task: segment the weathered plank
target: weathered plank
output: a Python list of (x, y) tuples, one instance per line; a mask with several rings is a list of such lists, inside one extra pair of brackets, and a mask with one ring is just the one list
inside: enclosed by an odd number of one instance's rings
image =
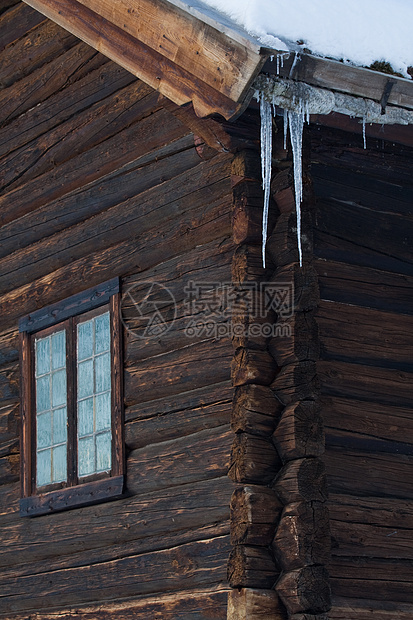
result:
[(0, 334), (0, 366), (17, 361), (19, 356), (19, 335), (17, 329), (13, 329), (13, 330)]
[(328, 478), (329, 490), (333, 493), (341, 493), (364, 496), (378, 496), (400, 498), (407, 500), (413, 499), (412, 478), (412, 471), (413, 457), (404, 455), (361, 452), (348, 449), (327, 449), (324, 457)]
[(197, 481), (220, 477), (228, 472), (232, 434), (226, 425), (213, 429), (207, 429), (191, 435), (160, 444), (155, 444), (135, 450), (129, 455), (127, 463), (127, 487), (130, 492), (140, 494)]
[(327, 359), (348, 360), (356, 358), (359, 363), (409, 369), (412, 365), (411, 351), (413, 347), (413, 316), (380, 311), (341, 303), (322, 301), (315, 314), (319, 328), (322, 358)]
[(33, 575), (44, 571), (45, 565), (51, 570), (73, 568), (99, 562), (108, 561), (124, 556), (149, 552), (201, 538), (213, 537), (229, 531), (229, 498), (234, 485), (227, 477), (195, 482), (173, 488), (168, 488), (91, 507), (78, 509), (75, 513), (60, 513), (46, 518), (22, 519), (17, 516), (14, 520), (4, 520), (4, 542), (0, 554), (0, 562), (3, 574), (11, 576)]
[(0, 163), (0, 173), (8, 192), (43, 174), (112, 137), (130, 125), (155, 112), (159, 107), (157, 103), (157, 94), (144, 84), (136, 82), (121, 89), (85, 110), (38, 137), (28, 145), (22, 147), (5, 158)]
[(209, 540), (192, 542), (167, 549), (145, 554), (141, 554), (70, 570), (49, 571), (38, 575), (21, 577), (17, 584), (15, 579), (0, 579), (1, 587), (1, 601), (3, 612), (20, 611), (35, 611), (38, 607), (35, 598), (41, 596), (43, 609), (72, 604), (102, 601), (102, 589), (104, 593), (104, 602), (134, 595), (176, 591), (180, 586), (183, 574), (187, 585), (195, 588), (223, 582), (225, 578), (225, 563), (229, 550), (229, 535)]
[(410, 620), (412, 612), (411, 605), (397, 602), (383, 601), (356, 598), (342, 597), (338, 597), (333, 594), (333, 605), (328, 616), (330, 620), (392, 620), (396, 618), (399, 620)]
[(413, 314), (413, 275), (400, 274), (367, 267), (353, 265), (342, 262), (323, 259), (314, 260), (314, 265), (319, 275), (320, 294), (321, 299), (372, 308), (392, 312), (400, 312), (406, 314)]
[(411, 560), (387, 560), (372, 558), (343, 558), (337, 558), (333, 557), (328, 567), (330, 572), (331, 586), (335, 596), (352, 598), (356, 598), (390, 602), (393, 601), (399, 604), (408, 603), (413, 604), (413, 594), (411, 586), (413, 571)]
[(320, 382), (322, 394), (343, 397), (361, 399), (372, 402), (405, 407), (410, 405), (412, 393), (412, 373), (394, 369), (384, 369), (373, 366), (354, 363), (330, 361), (318, 361), (317, 365), (318, 377)]
[[(41, 620), (72, 620), (81, 614), (82, 620), (96, 620), (96, 616), (103, 620), (148, 620), (148, 616), (154, 620), (175, 620), (179, 617), (184, 617), (189, 620), (226, 620), (226, 613), (228, 592), (224, 585), (217, 585), (216, 587), (204, 588), (198, 588), (194, 591), (177, 591), (172, 594), (159, 594), (155, 596), (142, 596), (126, 599), (121, 602), (99, 603), (85, 606), (80, 605), (55, 611), (41, 611)], [(27, 620), (27, 613), (13, 613), (13, 620)]]
[(270, 590), (246, 588), (234, 589), (229, 593), (228, 600), (228, 611), (227, 620), (244, 620), (247, 618), (254, 618), (254, 620), (267, 620), (270, 618), (277, 618), (277, 620), (286, 620), (287, 617), (286, 612), (281, 603), (278, 596), (274, 590)]
[[(0, 24), (1, 33), (0, 40), (0, 51), (24, 36), (41, 23), (46, 21), (45, 17), (24, 4), (13, 0), (2, 0), (0, 7), (0, 11), (2, 12)], [(2, 66), (3, 71), (6, 67)], [(7, 11), (3, 13), (7, 9)]]

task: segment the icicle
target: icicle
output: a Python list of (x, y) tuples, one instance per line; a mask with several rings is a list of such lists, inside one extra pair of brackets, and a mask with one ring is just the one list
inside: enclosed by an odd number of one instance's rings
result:
[(277, 67), (276, 72), (277, 70), (277, 75), (279, 75), (280, 71), (280, 57), (281, 56), (277, 55)]
[(285, 151), (287, 148), (287, 143), (288, 123), (288, 112), (285, 108), (283, 111), (284, 129), (284, 142), (283, 147)]
[(364, 149), (366, 149), (366, 118), (364, 115), (362, 120), (363, 126), (363, 139)]
[(260, 99), (261, 131), (261, 154), (262, 176), (264, 195), (264, 204), (262, 230), (262, 255), (264, 269), (266, 265), (265, 257), (268, 223), (268, 215), (270, 191), (272, 160), (272, 122), (271, 105), (264, 97), (261, 92)]
[(302, 265), (301, 226), (301, 212), (302, 190), (302, 141), (305, 107), (302, 100), (297, 106), (297, 111), (288, 110), (288, 121), (290, 133), (290, 137), (293, 154), (294, 182), (296, 208), (297, 226), (297, 241), (298, 245), (300, 268)]

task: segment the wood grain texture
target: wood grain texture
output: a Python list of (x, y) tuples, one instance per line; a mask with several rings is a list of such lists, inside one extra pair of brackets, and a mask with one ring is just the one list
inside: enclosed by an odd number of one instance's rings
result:
[(277, 594), (272, 590), (245, 588), (240, 589), (233, 589), (228, 596), (228, 611), (227, 620), (245, 620), (247, 617), (255, 620), (268, 620), (270, 617), (278, 620), (285, 620), (287, 616)]

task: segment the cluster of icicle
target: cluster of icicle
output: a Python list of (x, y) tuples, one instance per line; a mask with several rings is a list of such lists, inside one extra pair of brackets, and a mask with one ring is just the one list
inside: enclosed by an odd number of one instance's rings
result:
[(269, 77), (261, 75), (255, 84), (256, 96), (260, 103), (261, 125), (261, 157), (264, 199), (264, 205), (262, 235), (262, 254), (264, 268), (267, 236), (272, 160), (272, 117), (276, 112), (276, 108), (282, 108), (284, 112), (284, 148), (286, 144), (287, 131), (289, 131), (293, 157), (294, 182), (297, 224), (297, 238), (300, 266), (302, 266), (301, 221), (302, 179), (302, 140), (304, 121), (308, 122), (311, 114), (326, 115), (333, 111), (362, 119), (364, 146), (366, 148), (365, 127), (367, 123), (413, 125), (413, 112), (404, 109), (387, 107), (384, 114), (380, 104), (375, 101), (343, 94), (311, 86), (301, 82), (286, 80), (273, 76)]

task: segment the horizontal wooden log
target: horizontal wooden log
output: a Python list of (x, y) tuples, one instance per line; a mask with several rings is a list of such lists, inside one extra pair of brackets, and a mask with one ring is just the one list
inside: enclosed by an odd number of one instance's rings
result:
[[(337, 167), (333, 165), (311, 164), (311, 176), (313, 180), (314, 191), (318, 199), (323, 201), (332, 199), (337, 203), (341, 203), (347, 207), (353, 207), (356, 214), (358, 209), (365, 208), (389, 212), (400, 215), (409, 216), (413, 214), (412, 206), (413, 192), (411, 187), (406, 181), (399, 184), (395, 178), (396, 172), (394, 163), (401, 165), (396, 153), (394, 153), (396, 160), (390, 168), (383, 162), (376, 161), (376, 175), (372, 175), (370, 170), (366, 170), (367, 164), (365, 160), (363, 165), (353, 169), (346, 167)], [(370, 154), (365, 159), (370, 159)], [(323, 222), (319, 223), (323, 226)]]
[(294, 614), (289, 618), (292, 620), (328, 620), (332, 617), (330, 613), (329, 613), (328, 617), (326, 614), (304, 614), (298, 613), (300, 614)]
[(248, 618), (253, 618), (257, 620), (267, 620), (270, 618), (276, 618), (280, 620), (286, 620), (286, 614), (277, 594), (273, 590), (269, 590), (248, 588), (236, 589), (231, 590), (228, 596), (228, 609), (227, 620), (245, 620)]
[(347, 522), (349, 523), (388, 527), (402, 531), (413, 529), (413, 501), (410, 500), (380, 497), (360, 497), (331, 493), (329, 500), (329, 507), (331, 520)]
[(326, 569), (320, 566), (310, 566), (286, 573), (283, 573), (276, 585), (276, 590), (287, 609), (290, 614), (295, 614), (301, 612), (319, 613), (328, 611), (331, 607), (331, 599), (329, 579)]
[(127, 478), (126, 487), (132, 493), (144, 493), (160, 489), (223, 476), (228, 472), (232, 434), (226, 425), (215, 429), (207, 429), (189, 436), (160, 444), (155, 444), (133, 451), (129, 456), (127, 462)]
[[(2, 0), (0, 7), (2, 13), (1, 20), (1, 28), (2, 30), (0, 42), (0, 51), (27, 34), (31, 30), (40, 24), (45, 21), (45, 17), (32, 9), (25, 4), (11, 0)], [(17, 5), (12, 8), (13, 4)], [(3, 12), (9, 9), (6, 13)]]
[(231, 499), (231, 544), (234, 546), (240, 544), (252, 545), (268, 547), (272, 542), (277, 524), (281, 515), (282, 507), (274, 491), (266, 487), (251, 485), (238, 488), (234, 492)]
[(231, 418), (231, 428), (236, 433), (242, 431), (251, 434), (266, 436), (270, 435), (276, 426), (284, 406), (274, 397), (274, 395), (270, 387), (254, 384), (239, 386), (235, 390)]
[[(82, 274), (87, 273), (88, 287), (122, 273), (135, 272), (153, 267), (161, 262), (198, 245), (200, 238), (206, 243), (216, 238), (217, 230), (222, 230), (229, 226), (229, 207), (226, 197), (211, 204), (207, 216), (205, 212), (205, 201), (198, 210), (188, 212), (177, 220), (167, 222), (164, 226), (160, 224), (157, 229), (157, 235), (162, 235), (162, 244), (155, 239), (144, 234), (140, 239), (134, 238), (111, 247), (103, 251), (89, 255), (55, 271), (33, 283), (20, 288), (2, 297), (2, 303), (7, 305), (7, 316), (2, 312), (2, 329), (4, 330), (13, 325), (18, 317), (81, 290), (85, 281)], [(186, 231), (183, 236), (182, 229)]]
[(400, 620), (410, 620), (411, 616), (411, 605), (395, 602), (387, 601), (389, 602), (356, 598), (341, 597), (333, 596), (333, 606), (329, 613), (329, 620), (392, 620), (396, 617)]
[[(179, 616), (194, 620), (209, 620), (214, 616), (219, 620), (225, 620), (227, 604), (228, 592), (222, 585), (208, 588), (197, 588), (196, 593), (186, 590), (164, 595), (132, 597), (124, 601), (104, 603), (96, 603), (92, 605), (78, 605), (56, 611), (41, 611), (41, 620), (72, 620), (80, 613), (83, 620), (96, 620), (97, 615), (101, 620), (145, 620), (149, 617), (158, 620), (174, 620)], [(15, 613), (12, 620), (27, 620), (27, 613)]]
[(320, 347), (317, 323), (312, 313), (302, 312), (298, 312), (288, 319), (281, 318), (280, 323), (284, 329), (277, 330), (268, 343), (268, 348), (279, 367), (306, 360), (315, 361), (319, 358)]
[(384, 448), (384, 442), (391, 443), (395, 442), (412, 445), (413, 441), (413, 421), (409, 407), (399, 407), (392, 404), (386, 405), (351, 398), (331, 397), (324, 397), (322, 401), (322, 413), (327, 432), (333, 436), (333, 429), (351, 432), (354, 436), (358, 436), (367, 440), (374, 440), (381, 441)]
[(279, 571), (269, 550), (263, 547), (252, 547), (244, 545), (238, 545), (232, 549), (228, 562), (228, 580), (232, 588), (254, 588), (271, 589), (274, 585), (279, 574)]
[(276, 365), (270, 354), (266, 351), (261, 351), (250, 349), (238, 348), (234, 355), (234, 358), (231, 364), (231, 373), (234, 386), (238, 386), (250, 384), (269, 385), (274, 380), (277, 370)]
[(406, 274), (400, 274), (373, 268), (347, 264), (343, 262), (322, 259), (314, 261), (314, 266), (319, 274), (320, 295), (322, 299), (392, 312), (400, 312), (406, 314), (413, 314), (413, 276)]
[(323, 358), (328, 359), (348, 360), (356, 358), (359, 363), (392, 367), (407, 368), (411, 367), (411, 356), (410, 351), (413, 346), (413, 316), (386, 312), (334, 302), (322, 302), (316, 312)]
[(0, 370), (0, 407), (11, 404), (10, 401), (16, 402), (19, 397), (19, 364), (15, 362), (4, 366)]
[[(135, 365), (125, 368), (125, 403), (129, 405), (150, 400), (155, 396), (159, 398), (227, 380), (230, 376), (229, 368), (232, 357), (232, 351), (231, 346), (227, 339), (221, 339), (217, 341), (210, 339), (203, 342), (185, 346), (185, 342), (181, 348), (159, 356), (142, 360)], [(221, 361), (217, 364), (217, 357)]]
[[(101, 177), (144, 154), (176, 139), (186, 133), (179, 121), (163, 110), (158, 112), (137, 124), (133, 124), (105, 142), (104, 145), (99, 145), (59, 166), (56, 170), (46, 173), (14, 190), (8, 193), (0, 199), (1, 206), (14, 200), (15, 212), (5, 208), (1, 219), (2, 225), (33, 210), (42, 205)], [(96, 166), (91, 167), (86, 164), (93, 158), (96, 162)], [(27, 192), (31, 194), (32, 200), (28, 201)]]
[[(353, 517), (342, 515), (339, 520), (335, 517), (331, 520), (332, 540), (334, 557), (341, 556), (373, 557), (380, 558), (392, 559), (396, 558), (413, 560), (412, 529), (395, 528), (385, 523), (381, 525), (377, 525), (354, 523), (349, 520)], [(397, 500), (392, 500), (396, 510), (397, 508)]]
[[(170, 546), (193, 540), (197, 536), (205, 537), (229, 533), (229, 501), (234, 485), (226, 476), (214, 479), (195, 481), (176, 487), (160, 489), (108, 503), (83, 508), (75, 513), (61, 513), (30, 520), (20, 518), (17, 511), (19, 494), (16, 484), (3, 486), (1, 499), (6, 502), (4, 509), (15, 510), (0, 515), (3, 533), (0, 560), (2, 572), (17, 576), (44, 572), (46, 565), (49, 570), (66, 569), (114, 559), (121, 556), (150, 552), (163, 547), (168, 536)], [(78, 514), (82, 519), (73, 518)]]
[(0, 485), (4, 484), (8, 484), (19, 480), (20, 474), (20, 454), (10, 454), (0, 459)]
[(207, 429), (212, 429), (229, 423), (231, 408), (230, 394), (226, 399), (222, 397), (219, 402), (210, 404), (201, 404), (193, 409), (185, 408), (163, 414), (159, 413), (152, 417), (144, 419), (138, 419), (125, 425), (125, 441), (127, 448), (131, 450), (155, 443), (159, 443), (172, 440)]
[(118, 134), (127, 127), (156, 111), (159, 106), (157, 102), (157, 94), (145, 85), (133, 83), (109, 95), (102, 101), (97, 102), (88, 109), (58, 125), (28, 145), (25, 145), (0, 162), (0, 173), (8, 192), (47, 172)]
[(278, 525), (272, 546), (278, 565), (287, 572), (306, 566), (317, 564), (326, 565), (330, 556), (330, 537), (329, 514), (325, 503), (317, 502), (301, 502), (289, 504), (285, 507)]
[[(2, 125), (24, 113), (45, 100), (62, 88), (85, 76), (91, 70), (98, 67), (102, 61), (90, 47), (82, 43), (76, 45), (72, 43), (72, 47), (35, 71), (7, 88), (0, 91), (0, 100), (1, 104), (0, 121)], [(65, 72), (60, 68), (65, 65)]]
[(281, 463), (277, 453), (272, 443), (267, 439), (245, 433), (239, 433), (234, 437), (231, 454), (230, 468), (228, 474), (234, 482), (263, 484), (267, 484), (271, 482), (279, 470)]
[(326, 469), (323, 462), (317, 458), (307, 458), (292, 461), (284, 465), (272, 486), (283, 503), (286, 504), (304, 501), (318, 501), (322, 502), (326, 501), (328, 495), (327, 490)]
[(16, 328), (0, 335), (0, 366), (14, 362), (18, 360), (19, 354), (19, 340), (18, 329)]
[(412, 571), (411, 560), (387, 560), (372, 558), (337, 558), (333, 557), (329, 565), (332, 592), (334, 592), (334, 596), (353, 598), (363, 598), (371, 600), (382, 601), (386, 604), (392, 601), (398, 604), (413, 604), (413, 594), (411, 586)]
[(328, 475), (329, 491), (336, 493), (347, 493), (352, 495), (371, 496), (398, 497), (405, 500), (413, 500), (413, 492), (410, 477), (413, 457), (403, 455), (359, 452), (347, 449), (343, 450), (338, 449), (332, 450), (327, 449), (324, 458)]
[[(195, 589), (218, 583), (225, 578), (225, 562), (229, 552), (229, 537), (222, 536), (211, 540), (192, 542), (166, 550), (123, 558), (111, 561), (78, 568), (74, 571), (59, 570), (32, 576), (21, 577), (17, 585), (15, 580), (9, 581), (1, 580), (2, 594), (2, 609), (7, 613), (21, 611), (34, 611), (37, 605), (33, 598), (42, 596), (42, 608), (46, 610), (58, 606), (100, 601), (114, 601), (122, 597), (165, 592), (178, 591), (184, 575), (186, 585)], [(105, 594), (102, 600), (102, 588)]]
[(324, 452), (325, 439), (324, 434), (323, 419), (320, 414), (320, 405), (315, 401), (301, 401), (301, 402), (287, 406), (284, 410), (276, 429), (273, 434), (273, 440), (280, 456), (283, 462), (285, 462), (306, 457), (316, 457), (321, 456)]
[(318, 361), (317, 368), (322, 394), (343, 397), (347, 397), (385, 404), (406, 407), (411, 403), (413, 373), (394, 369), (384, 369), (368, 365), (353, 363), (330, 361)]
[[(192, 136), (182, 136), (159, 148), (149, 149), (149, 153), (144, 152), (121, 167), (90, 184), (38, 208), (32, 213), (26, 215), (28, 230), (22, 231), (14, 220), (0, 229), (1, 255), (6, 256), (16, 250), (37, 242), (43, 243), (45, 238), (62, 231), (85, 220), (121, 204), (123, 210), (136, 211), (136, 196), (143, 194), (139, 198), (142, 215), (146, 216), (154, 210), (154, 205), (164, 200), (165, 184), (160, 191), (159, 185), (176, 177), (180, 177), (178, 182), (169, 183), (167, 194), (170, 198), (167, 204), (172, 206), (179, 197), (183, 201), (184, 197), (194, 192), (194, 188), (204, 191), (209, 200), (213, 201), (214, 191), (228, 174), (227, 166), (223, 165), (222, 157), (201, 166), (193, 165), (200, 162), (198, 156), (194, 151)], [(216, 186), (211, 188), (211, 175), (215, 177)], [(88, 230), (89, 236), (94, 237), (92, 230)], [(78, 234), (82, 239), (80, 230), (76, 229)]]
[(317, 371), (316, 363), (311, 361), (305, 361), (294, 364), (290, 364), (281, 368), (280, 372), (272, 383), (271, 386), (276, 396), (283, 404), (288, 405), (303, 400), (317, 400), (319, 392), (319, 381)]

